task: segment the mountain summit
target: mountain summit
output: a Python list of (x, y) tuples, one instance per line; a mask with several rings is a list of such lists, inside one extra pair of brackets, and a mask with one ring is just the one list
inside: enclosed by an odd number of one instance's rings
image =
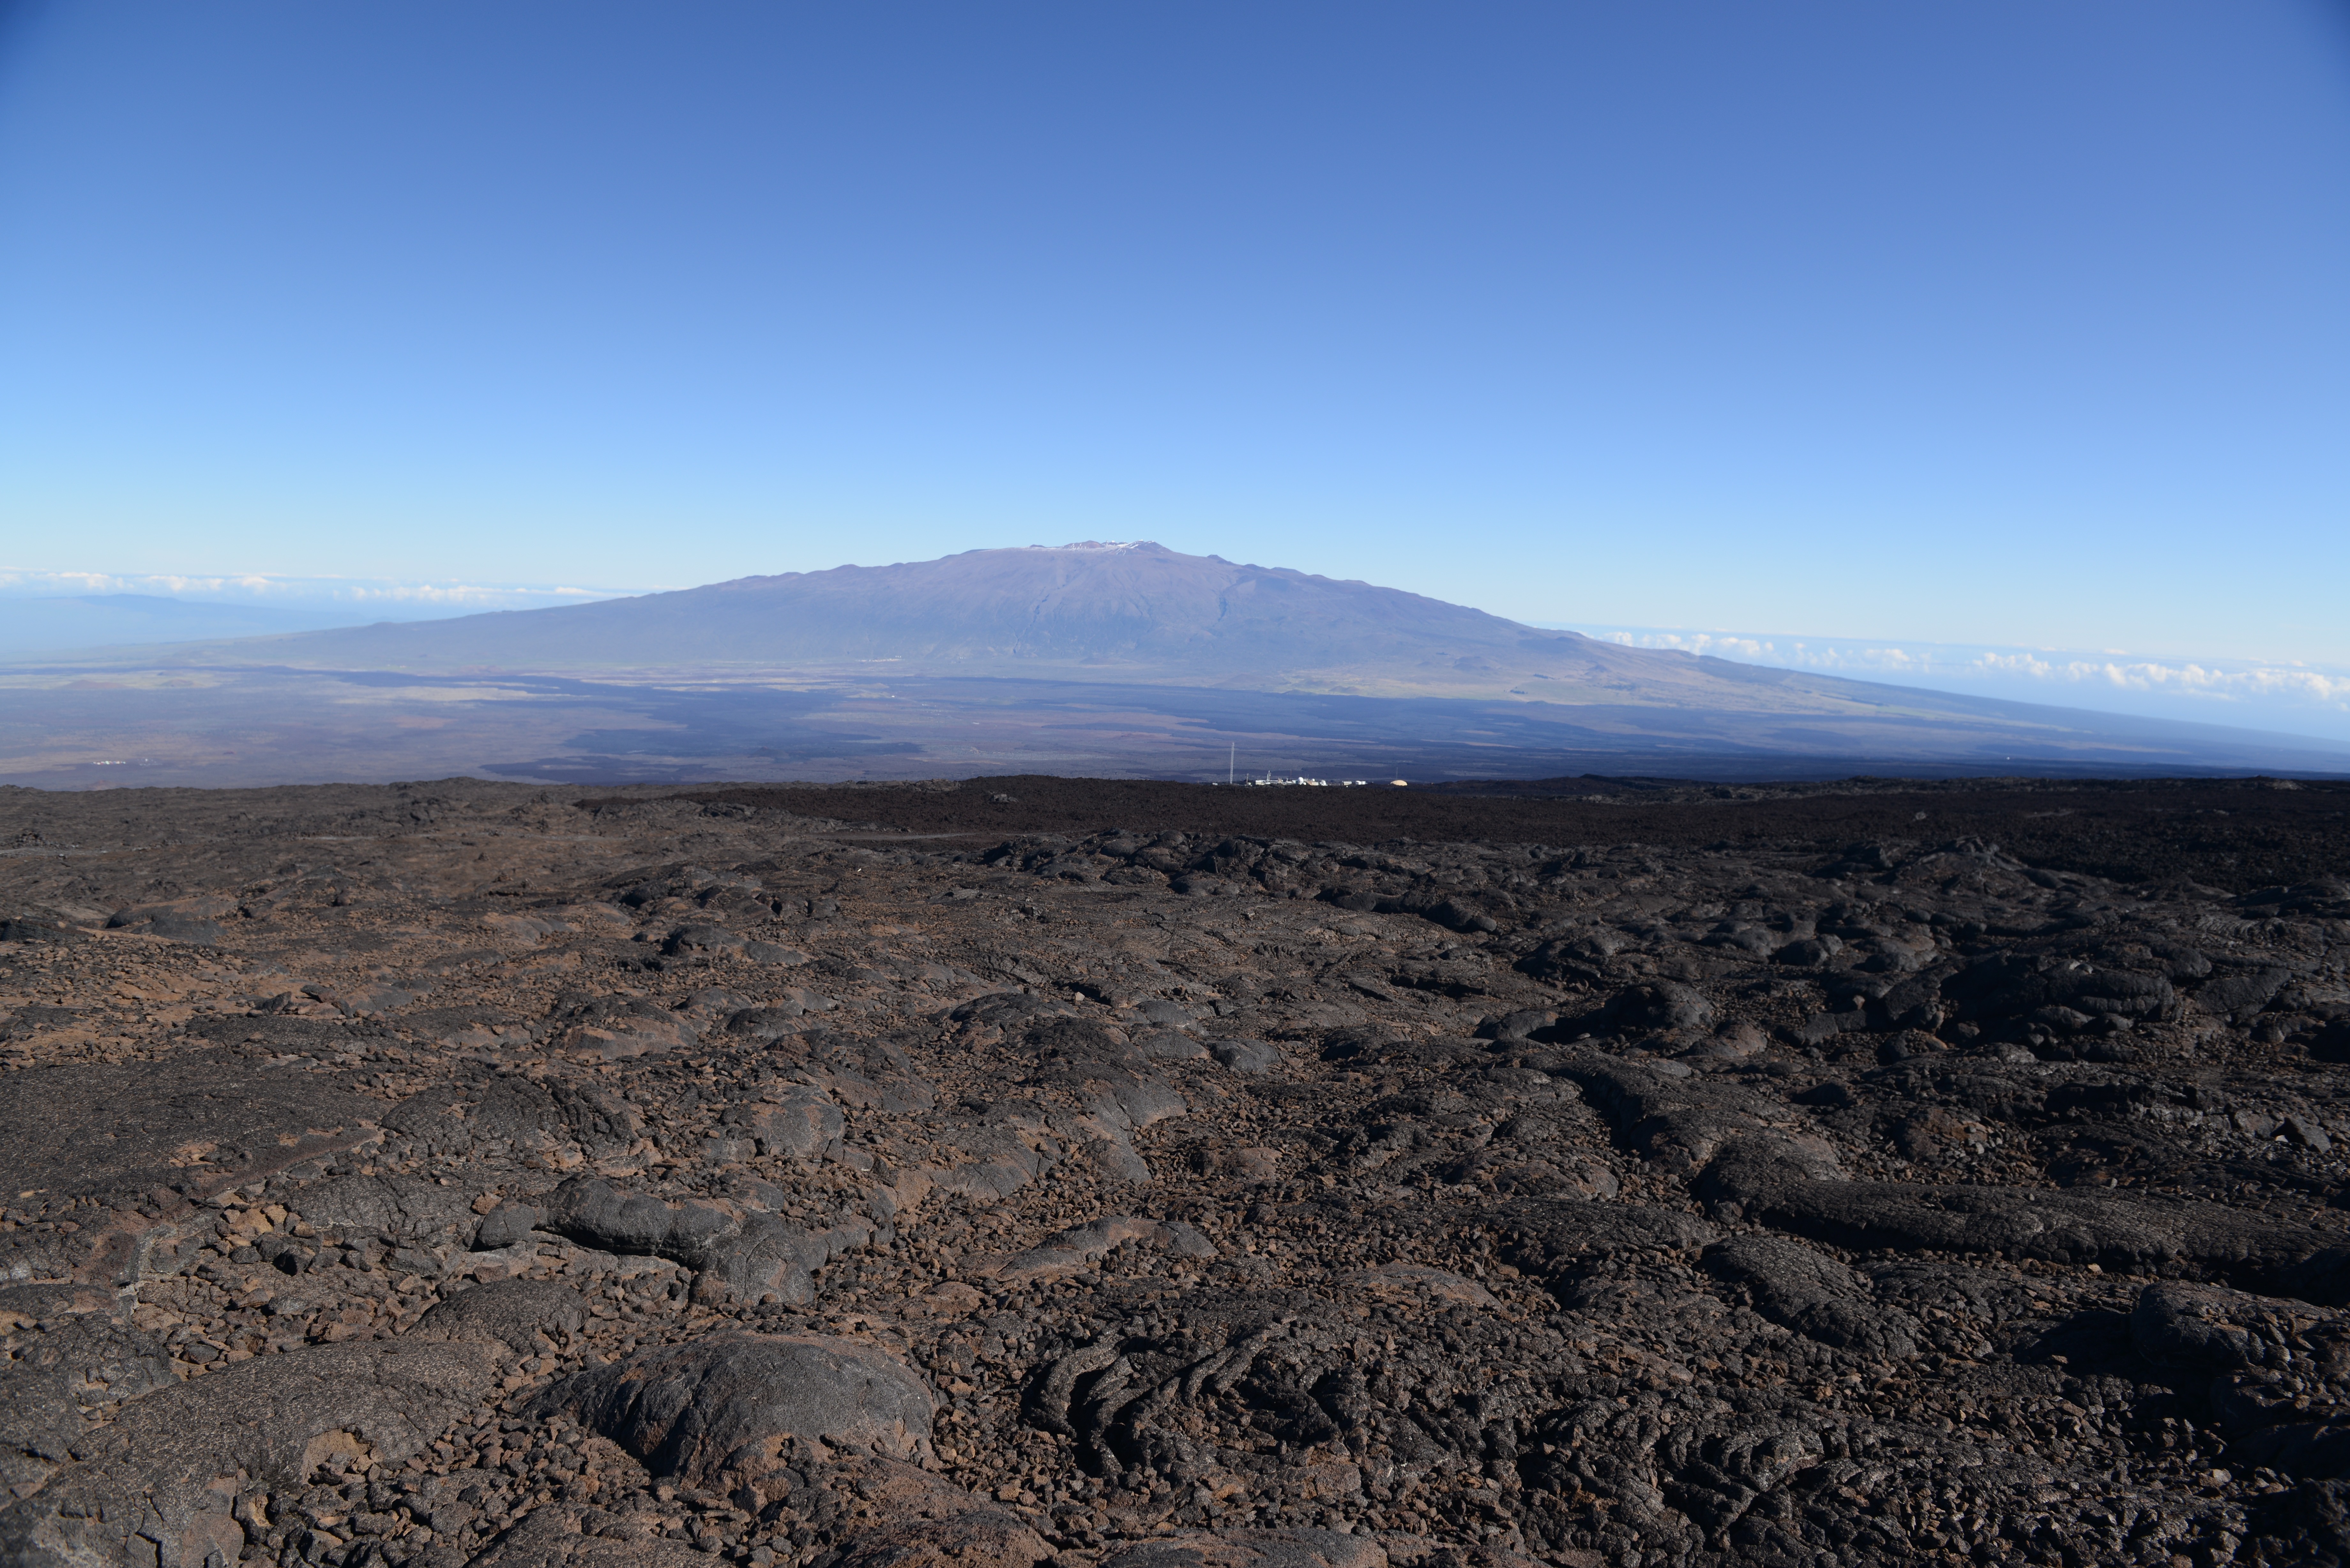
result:
[(1630, 687), (1684, 686), (1697, 671), (1687, 657), (1626, 649), (1389, 587), (1172, 551), (1154, 542), (1087, 543), (974, 550), (930, 561), (746, 577), (695, 588), (571, 607), (321, 632), (274, 640), (269, 657), (345, 667), (627, 671), (674, 667), (785, 669), (819, 674), (1006, 676), (1367, 694), (1526, 695), (1576, 701), (1568, 690), (1600, 683), (1624, 701)]
[(1662, 650), (1638, 649), (1522, 623), (1397, 588), (1174, 551), (1156, 543), (1088, 541), (1058, 545), (978, 549), (928, 561), (744, 577), (702, 587), (575, 606), (329, 630), (212, 645), (203, 654), (321, 670), (566, 675), (619, 681), (745, 680), (845, 689), (938, 677), (1331, 696), (1463, 699), (1618, 712), (1615, 726), (1638, 733), (1658, 709), (1715, 716), (1721, 740), (1746, 722), (1817, 719), (1939, 722), (1954, 716), (2040, 722), (2058, 712)]

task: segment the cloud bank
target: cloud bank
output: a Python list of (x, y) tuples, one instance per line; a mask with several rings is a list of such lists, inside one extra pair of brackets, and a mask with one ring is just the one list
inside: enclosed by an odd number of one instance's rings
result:
[(1748, 663), (2055, 704), (2350, 738), (2350, 667), (2220, 659), (2141, 658), (2116, 649), (2089, 651), (1913, 642), (1899, 645), (1866, 639), (1559, 622), (1548, 624), (1632, 647), (1677, 649)]
[(0, 566), (0, 597), (53, 597), (134, 594), (196, 602), (349, 610), (355, 618), (412, 619), (504, 609), (523, 609), (604, 599), (649, 590), (558, 585), (526, 585), (350, 577), (310, 577), (253, 573), (207, 575), (151, 574), (20, 569)]

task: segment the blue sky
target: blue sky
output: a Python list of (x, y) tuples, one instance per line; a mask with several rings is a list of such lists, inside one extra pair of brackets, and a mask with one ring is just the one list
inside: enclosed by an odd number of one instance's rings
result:
[(2317, 1), (1921, 4), (1078, 5), (36, 4), (0, 34), (0, 569), (642, 587), (1076, 538), (1127, 538), (1402, 586), (1533, 621), (1669, 627), (1791, 627), (1822, 635), (2350, 665), (2350, 16)]

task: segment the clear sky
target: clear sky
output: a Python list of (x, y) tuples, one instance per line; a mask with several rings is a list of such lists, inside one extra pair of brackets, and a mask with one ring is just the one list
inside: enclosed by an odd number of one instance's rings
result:
[(1533, 621), (1808, 628), (1829, 635), (2350, 662), (2350, 11), (2318, 0), (1888, 0), (1609, 4), (644, 3), (112, 3), (13, 5), (0, 24), (0, 569), (669, 586), (1010, 544), (1124, 537), (1409, 587)]

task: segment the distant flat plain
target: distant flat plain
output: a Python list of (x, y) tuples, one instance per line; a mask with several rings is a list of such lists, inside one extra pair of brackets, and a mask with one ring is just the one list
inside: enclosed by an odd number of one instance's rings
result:
[(1596, 772), (1695, 778), (1805, 778), (1872, 771), (1916, 775), (2242, 772), (2350, 774), (2350, 752), (2293, 737), (2012, 704), (1969, 703), (1973, 711), (1889, 711), (1865, 717), (1431, 698), (1359, 697), (1045, 680), (923, 678), (817, 682), (752, 675), (624, 682), (486, 671), (442, 674), (303, 669), (182, 659), (142, 666), (120, 659), (0, 669), (0, 784), (71, 789), (128, 785), (221, 786), (472, 775), (549, 784), (890, 779), (1035, 773), (1202, 780), (1271, 773), (1423, 781)]

